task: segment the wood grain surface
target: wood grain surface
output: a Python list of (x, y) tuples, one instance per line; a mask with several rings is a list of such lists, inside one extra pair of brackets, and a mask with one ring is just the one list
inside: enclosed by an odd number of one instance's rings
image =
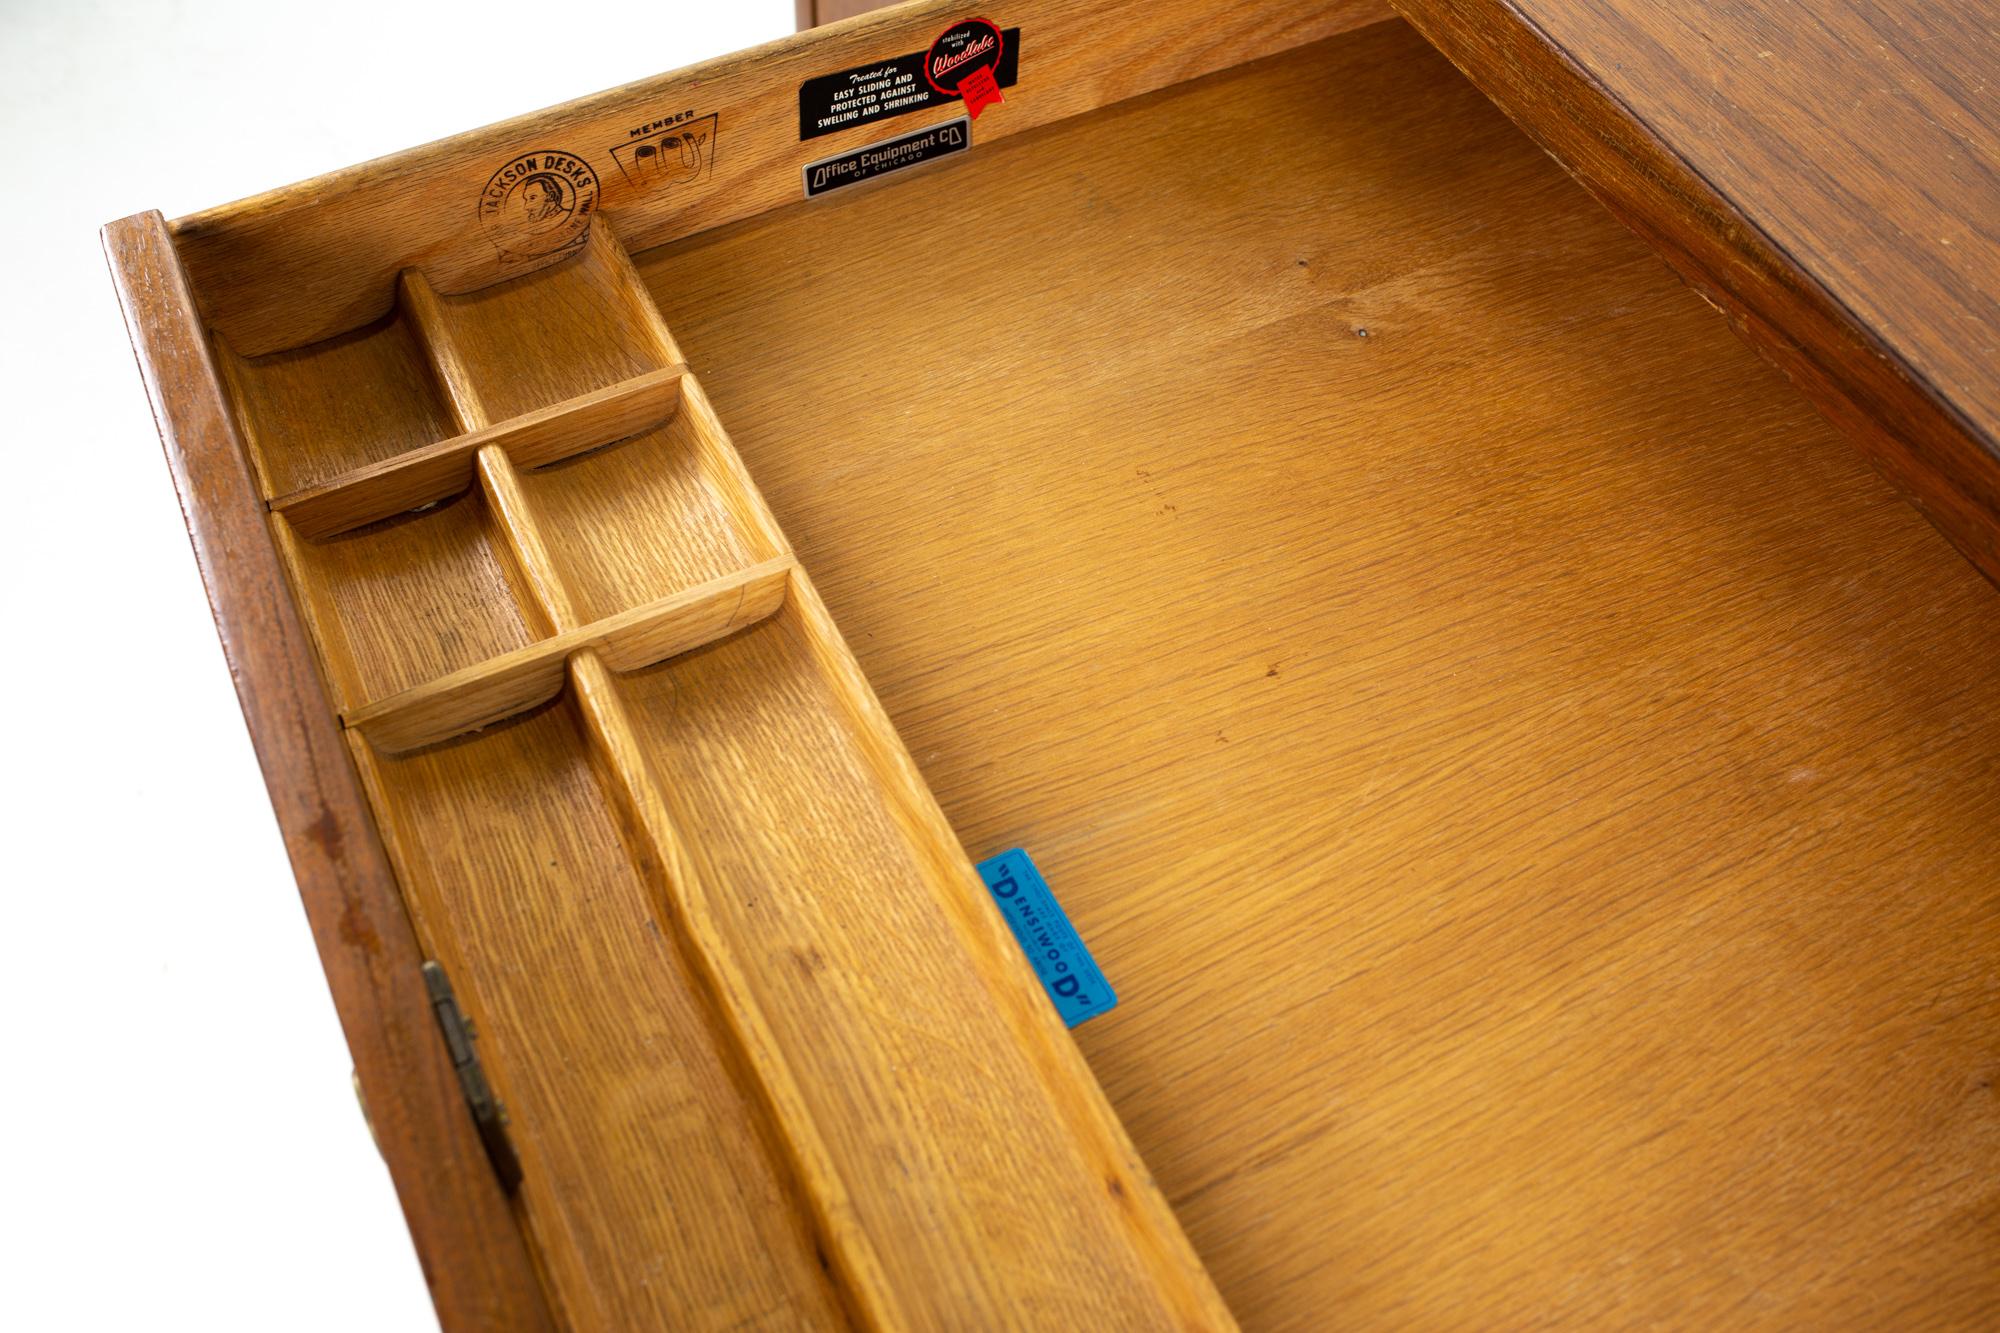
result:
[(2000, 32), (1989, 5), (1900, 0), (1758, 0), (1689, 6), (1633, 4), (1622, 0), (1398, 0), (1399, 7), (1485, 91), (1720, 306), (1821, 407), (1989, 578), (2000, 582)]
[(838, 1326), (844, 1320), (815, 1253), (806, 1214), (761, 1138), (761, 1118), (713, 1037), (707, 1001), (672, 939), (660, 930), (650, 884), (629, 853), (570, 703), (563, 701), (464, 741), (392, 760), (355, 746), (388, 819), (399, 870), (425, 938), (465, 989), (472, 988), (483, 1056), (505, 1105), (523, 1166), (522, 1209), (565, 1324), (574, 1328)]
[[(447, 1327), (1229, 1327), (1287, 1328), (1611, 1324), (1984, 1327), (1999, 1318), (2000, 601), (1729, 331), (1421, 40), (1371, 1), (1226, 9), (1024, 0), (987, 14), (1025, 30), (1023, 77), (964, 158), (882, 188), (789, 208), (801, 163), (887, 131), (796, 139), (799, 80), (922, 46), (956, 10), (928, 0), (181, 220), (114, 223), (107, 244), (225, 642), (377, 1125)], [(1407, 1), (1415, 23), (1763, 349), (1989, 576), (1997, 570), (1993, 32), (1973, 17), (1855, 1), (1646, 13), (1630, 5)], [(1019, 844), (1036, 856), (1124, 1001), (1071, 1040), (1037, 988), (966, 859)], [(601, 196), (572, 246), (511, 256), (476, 221), (492, 169), (549, 147), (593, 163)], [(439, 1050), (415, 961), (448, 964), (520, 1149), (525, 1178), (509, 1218)], [(718, 117), (702, 175), (667, 185), (625, 177), (610, 146), (681, 108)], [(633, 383), (673, 387), (673, 417), (610, 445), (599, 417)], [(722, 638), (727, 588), (756, 584), (760, 623)]]
[[(255, 356), (311, 343), (376, 321), (392, 310), (397, 273), (419, 268), (439, 292), (468, 292), (571, 257), (565, 247), (525, 255), (504, 250), (480, 222), (480, 202), (497, 175), (528, 153), (573, 154), (595, 177), (595, 215), (612, 217), (628, 245), (652, 245), (799, 199), (802, 166), (828, 154), (964, 114), (955, 102), (802, 142), (799, 137), (799, 87), (805, 80), (924, 49), (965, 10), (961, 0), (920, 0), (825, 30), (806, 32), (174, 221), (176, 239), (209, 325), (237, 352)], [(980, 118), (979, 138), (993, 140), (1387, 16), (1386, 0), (1252, 0), (1223, 7), (1159, 4), (1157, 0), (1002, 0), (979, 11), (996, 23), (1022, 29), (1021, 81), (1006, 93), (1005, 111)], [(678, 181), (628, 177), (615, 155), (651, 124), (676, 116), (715, 117), (714, 141), (699, 175)]]
[(448, 1329), (548, 1329), (553, 1325), (521, 1236), (475, 1132), (419, 972), (420, 958), (398, 888), (348, 759), (256, 500), (259, 493), (163, 217), (150, 212), (105, 227), (104, 244), (227, 658), (350, 1050), (373, 1132), (394, 1182), (441, 1322)]
[[(445, 295), (414, 271), (398, 276), (399, 309), (357, 343), (230, 362), (237, 404), (263, 457), (358, 430), (367, 479), (437, 453), (426, 433), (473, 441), (474, 487), (438, 505), (340, 532), (275, 506), (268, 516), (327, 665), (425, 953), (446, 961), (522, 1157), (518, 1210), (558, 1315), (575, 1327), (1041, 1327), (1054, 1320), (1120, 1327), (1232, 1327), (1229, 1316), (990, 902), (751, 481), (693, 373), (672, 372), (679, 399), (666, 425), (536, 469), (548, 441), (584, 438), (612, 387), (684, 360), (609, 224), (601, 221), (572, 260), (470, 295)], [(400, 394), (344, 396), (310, 376), (348, 372), (365, 343), (369, 356), (421, 358), (383, 377)]]
[(293, 574), (305, 620), (313, 632), (338, 708), (355, 708), (527, 646), (537, 635), (513, 599), (506, 542), (481, 494), (468, 493), (421, 512), (375, 523), (322, 541), (305, 541), (284, 521), (273, 523), (274, 536)]
[(408, 318), (399, 312), (360, 330), (300, 348), (255, 358), (236, 357), (223, 339), (214, 339), (217, 363), (234, 397), (246, 403), (251, 422), (261, 419), (286, 423), (283, 438), (263, 439), (253, 425), (242, 433), (265, 498), (301, 492), (420, 449), (455, 434), (453, 420)]
[[(1076, 1036), (1238, 1318), (1252, 1328), (1606, 1326), (1981, 1327), (2000, 1313), (2000, 1069), (2000, 600), (1772, 369), (1405, 25), (1383, 25), (996, 145), (887, 189), (783, 212), (638, 255), (639, 269), (968, 851), (1029, 850), (1122, 998)], [(768, 634), (667, 666), (687, 729), (657, 738), (706, 823), (743, 818), (702, 786), (727, 767), (703, 717), (780, 660)]]

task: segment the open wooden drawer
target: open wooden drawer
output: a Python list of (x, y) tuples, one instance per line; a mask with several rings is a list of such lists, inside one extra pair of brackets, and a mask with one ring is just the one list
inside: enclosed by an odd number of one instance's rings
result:
[[(799, 140), (800, 85), (926, 47), (960, 12), (918, 3), (169, 225), (149, 214), (106, 235), (220, 624), (382, 1143), (445, 1322), (456, 1327), (1274, 1327), (1970, 1320), (2000, 1299), (1995, 949), (2000, 883), (2000, 599), (1787, 383), (1408, 26), (1365, 4), (1238, 4), (1223, 15), (1026, 0), (992, 9), (1020, 71), (950, 161), (802, 204), (803, 165), (961, 115), (952, 105)], [(1034, 856), (1123, 1002), (1066, 1033), (970, 866), (1014, 845)], [(453, 1066), (471, 1048), (505, 1113), (489, 1159)], [(421, 960), (438, 960), (477, 1036), (441, 1036)]]

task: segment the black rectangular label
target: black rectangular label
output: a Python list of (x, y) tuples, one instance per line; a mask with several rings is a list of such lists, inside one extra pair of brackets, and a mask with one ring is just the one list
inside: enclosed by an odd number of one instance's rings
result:
[(969, 147), (969, 118), (961, 117), (927, 128), (867, 145), (804, 166), (805, 197), (811, 198), (926, 162), (963, 152)]
[[(809, 79), (799, 87), (800, 141), (909, 113), (942, 103), (961, 100), (938, 92), (925, 79), (923, 68), (926, 52), (920, 51)], [(1017, 81), (1020, 28), (1003, 31), (1001, 58), (994, 72), (999, 87), (1013, 87)]]

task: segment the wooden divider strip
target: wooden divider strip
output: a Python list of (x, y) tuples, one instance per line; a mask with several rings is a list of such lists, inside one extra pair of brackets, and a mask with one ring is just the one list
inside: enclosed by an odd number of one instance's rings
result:
[(473, 375), (461, 356), (457, 342), (450, 334), (450, 317), (438, 292), (420, 270), (406, 269), (397, 274), (396, 299), (409, 316), (421, 345), (426, 351), (449, 408), (462, 431), (473, 431), (493, 424), (492, 417), (485, 409), (473, 382)]
[(563, 686), (565, 659), (585, 649), (600, 653), (613, 670), (631, 671), (695, 649), (773, 614), (784, 604), (791, 559), (781, 557), (586, 625), (573, 627), (525, 647), (349, 711), (342, 720), (387, 753), (404, 752), (487, 726), (553, 698)]
[[(672, 419), (678, 409), (684, 365), (671, 365), (579, 397), (485, 427), (344, 474), (326, 482), (270, 500), (271, 510), (285, 515), (302, 537), (320, 539), (453, 496), (472, 484), (475, 459), (488, 449), (502, 449), (516, 467), (535, 468), (620, 440)], [(453, 399), (455, 412), (474, 399)]]
[[(996, 988), (1009, 1027), (1048, 1093), (1059, 1122), (1118, 1185), (1129, 1205), (1129, 1239), (1177, 1324), (1190, 1328), (1230, 1328), (1233, 1319), (1079, 1051), (992, 907), (968, 859), (802, 566), (795, 567), (789, 597), (819, 668), (832, 685), (890, 808), (982, 975), (1012, 977), (1013, 985)], [(667, 865), (677, 867), (668, 888), (674, 914), (707, 928), (697, 965), (707, 969), (725, 1010), (748, 1015), (749, 1034), (738, 1032), (788, 1142), (854, 1302), (879, 1325), (898, 1307), (868, 1233), (854, 1225), (854, 1205), (790, 1067), (756, 1010), (749, 984), (703, 896), (704, 890), (635, 741), (615, 770), (645, 780), (625, 796)], [(692, 371), (683, 382), (684, 411), (715, 483), (739, 525), (781, 551), (791, 546)], [(621, 733), (622, 700), (608, 676), (594, 692), (576, 687), (599, 743), (610, 746)], [(680, 361), (679, 345), (621, 245), (600, 227), (635, 286), (642, 315), (662, 355)]]
[[(682, 381), (682, 410), (687, 419), (693, 443), (708, 478), (739, 531), (743, 532), (762, 555), (792, 555), (792, 546), (771, 513), (695, 375), (691, 371)], [(628, 248), (619, 240), (608, 219), (600, 218), (594, 225), (590, 243), (603, 249), (631, 289), (634, 305), (659, 356), (671, 363), (684, 363), (686, 359), (645, 282), (638, 273)]]
[(622, 286), (629, 306), (639, 317), (648, 339), (652, 353), (664, 364), (684, 363), (685, 358), (638, 271), (630, 250), (622, 241), (609, 218), (599, 218), (593, 224), (585, 243), (600, 254), (608, 268)]
[[(1135, 1208), (1147, 1216), (1139, 1238), (1155, 1271), (1174, 1275), (1168, 1284), (1189, 1327), (1227, 1323), (1229, 1315), (1115, 1112), (1095, 1091), (1095, 1077), (1018, 954), (1018, 946), (989, 910), (956, 837), (802, 566), (793, 572), (790, 600), (797, 606), (807, 641), (837, 693), (894, 810), (938, 883), (955, 885), (946, 902), (985, 964), (999, 973), (1013, 969), (1025, 976), (1008, 1014), (1028, 1049), (1045, 1052), (1047, 1086), (1077, 1094), (1060, 1099), (1060, 1112), (1076, 1134), (1095, 1144), (1136, 1182)], [(789, 554), (789, 543), (695, 376), (691, 372), (683, 383), (684, 409), (713, 474), (739, 525)], [(636, 788), (625, 793), (637, 822), (650, 831), (666, 865), (680, 865), (677, 916), (699, 917), (692, 871), (657, 795)], [(684, 356), (623, 245), (601, 219), (591, 240), (610, 249), (639, 294), (639, 308), (662, 356), (679, 362)], [(795, 1167), (809, 1180), (840, 1188), (830, 1164), (808, 1160), (817, 1138), (802, 1103), (773, 1111), (789, 1127), (803, 1126), (807, 1147)], [(725, 946), (718, 937), (703, 943), (710, 956), (699, 965), (728, 968)], [(758, 1071), (767, 1083), (789, 1086), (790, 1072), (773, 1053), (774, 1069)], [(612, 681), (605, 679), (596, 691), (603, 709), (618, 704)], [(613, 721), (597, 739), (606, 744), (630, 724)], [(735, 987), (747, 1004), (747, 991), (739, 975)], [(589, 718), (590, 694), (578, 685)], [(617, 764), (620, 774), (633, 771), (629, 764)], [(871, 1252), (856, 1263), (874, 1263)]]
[(490, 446), (480, 452), (476, 465), (482, 492), (503, 541), (517, 589), (531, 623), (541, 634), (555, 634), (579, 626), (572, 600), (521, 487), (518, 473), (504, 450)]
[(993, 911), (987, 889), (831, 615), (801, 565), (789, 596), (808, 649), (830, 682), (893, 817), (902, 829), (974, 964), (985, 976), (1011, 977), (1013, 984), (993, 987), (995, 1003), (1053, 1105), (1058, 1120), (1091, 1159), (1099, 1161), (1127, 1208), (1125, 1233), (1178, 1326), (1187, 1329), (1232, 1329), (1235, 1322), (1165, 1195), (1154, 1180), (1120, 1118), (1101, 1091), (1095, 1075), (1003, 920)]
[(635, 830), (656, 853), (659, 888), (668, 919), (690, 964), (708, 988), (728, 1037), (751, 1072), (752, 1090), (767, 1111), (837, 1275), (839, 1289), (863, 1327), (885, 1330), (909, 1327), (848, 1190), (728, 938), (713, 910), (629, 717), (616, 678), (595, 653), (581, 652), (568, 659), (572, 687), (591, 737), (616, 785), (614, 795)]

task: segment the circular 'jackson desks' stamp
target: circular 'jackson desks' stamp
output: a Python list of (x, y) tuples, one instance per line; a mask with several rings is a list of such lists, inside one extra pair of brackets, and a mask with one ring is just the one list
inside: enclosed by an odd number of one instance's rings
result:
[(598, 179), (590, 166), (575, 154), (557, 150), (536, 150), (513, 157), (490, 177), (479, 198), (478, 214), (482, 227), (505, 261), (546, 257), (582, 243), (598, 202)]

